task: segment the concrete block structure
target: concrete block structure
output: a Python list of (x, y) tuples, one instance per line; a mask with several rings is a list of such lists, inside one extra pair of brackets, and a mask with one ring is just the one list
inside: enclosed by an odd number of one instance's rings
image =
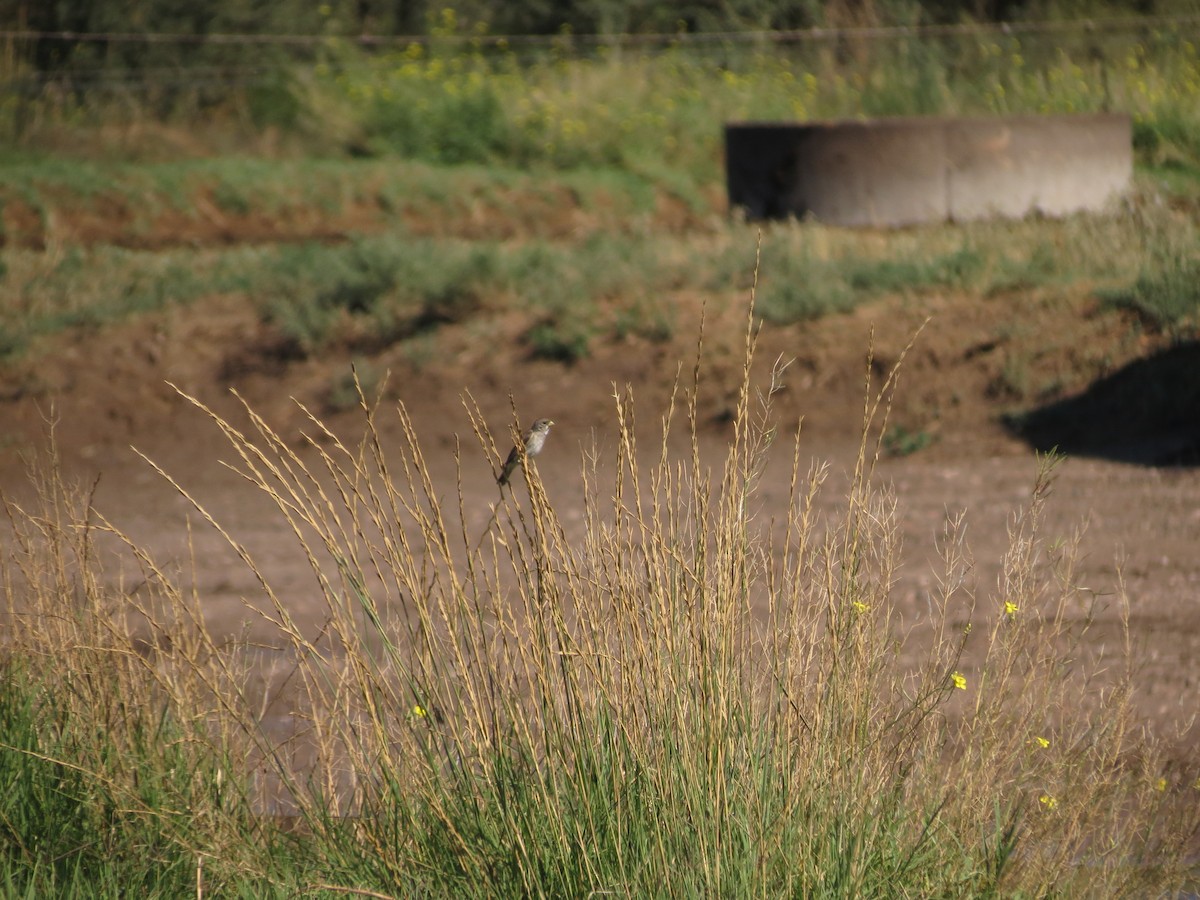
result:
[(796, 124), (778, 123), (734, 123), (726, 126), (726, 165), (730, 207), (743, 209), (749, 219), (808, 217), (832, 225), (888, 227), (940, 221), (963, 221), (993, 217), (1022, 217), (1032, 213), (1059, 216), (1082, 210), (1098, 211), (1127, 189), (1132, 173), (1131, 120), (1124, 114), (1091, 114), (956, 118), (920, 117)]

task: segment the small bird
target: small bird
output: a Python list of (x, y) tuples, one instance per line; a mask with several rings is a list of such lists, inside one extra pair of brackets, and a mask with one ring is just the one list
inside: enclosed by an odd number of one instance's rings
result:
[[(523, 440), (525, 457), (534, 457), (540, 453), (544, 445), (550, 429), (554, 422), (546, 418), (541, 418), (536, 420), (525, 434)], [(498, 485), (502, 486), (507, 485), (512, 474), (521, 461), (521, 454), (519, 446), (514, 446), (510, 452), (502, 469), (497, 479)]]

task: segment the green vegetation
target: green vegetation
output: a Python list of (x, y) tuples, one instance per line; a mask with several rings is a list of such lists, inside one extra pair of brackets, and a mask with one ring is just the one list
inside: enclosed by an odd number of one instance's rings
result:
[(40, 501), (25, 509), (5, 501), (14, 539), (5, 545), (2, 565), (6, 579), (21, 573), (22, 587), (6, 589), (6, 644), (0, 667), (0, 888), (9, 896), (95, 897), (127, 894), (167, 898), (194, 894), (200, 868), (209, 887), (243, 896), (273, 896), (267, 866), (244, 867), (248, 843), (294, 872), (303, 871), (302, 859), (291, 856), (290, 839), (252, 814), (246, 803), (246, 773), (202, 722), (181, 717), (186, 711), (158, 680), (175, 674), (152, 667), (153, 654), (111, 590), (102, 588), (92, 529), (82, 498), (54, 477), (39, 482)]
[(1132, 285), (1126, 288), (1101, 292), (1104, 301), (1114, 306), (1134, 310), (1150, 328), (1180, 336), (1195, 334), (1200, 323), (1200, 255), (1196, 254), (1194, 235), (1185, 231), (1180, 235), (1172, 235), (1154, 244), (1154, 248)]
[(883, 435), (882, 446), (887, 455), (898, 457), (908, 456), (923, 450), (932, 444), (935, 438), (928, 430), (911, 430), (899, 425), (895, 425)]
[(551, 181), (513, 170), (432, 166), (421, 162), (308, 159), (274, 160), (234, 157), (145, 164), (56, 159), (52, 157), (0, 166), (0, 202), (27, 210), (25, 221), (6, 220), (4, 238), (9, 245), (41, 247), (58, 242), (75, 243), (87, 237), (63, 232), (56, 218), (63, 213), (97, 216), (107, 227), (100, 239), (133, 247), (160, 247), (164, 229), (177, 240), (181, 229), (209, 242), (221, 239), (221, 227), (248, 217), (271, 226), (266, 238), (285, 238), (293, 234), (323, 234), (385, 224), (397, 220), (453, 226), (481, 207), (504, 214), (508, 228), (549, 235), (562, 225), (552, 218), (565, 199), (588, 215), (597, 228), (628, 227), (651, 212), (661, 189), (641, 176), (612, 170), (559, 173)]
[[(64, 679), (26, 672), (21, 656), (7, 656), (0, 671), (0, 722), (4, 751), (0, 756), (0, 836), (5, 850), (0, 857), (0, 887), (7, 896), (97, 897), (129, 894), (162, 898), (195, 894), (198, 867), (218, 845), (208, 843), (214, 823), (194, 819), (196, 809), (209, 816), (215, 808), (226, 815), (222, 826), (242, 829), (247, 840), (273, 842), (280, 861), (287, 859), (287, 841), (247, 816), (227, 760), (222, 760), (206, 735), (189, 735), (172, 720), (173, 713), (160, 700), (147, 710), (133, 709), (121, 692), (127, 684), (112, 668), (121, 641), (83, 660), (66, 647), (56, 647), (68, 660)], [(229, 870), (235, 854), (224, 848), (225, 858), (209, 864), (208, 884), (245, 896), (271, 896), (268, 878)], [(100, 709), (80, 709), (83, 702), (103, 704)]]
[[(245, 295), (293, 353), (301, 356), (334, 346), (368, 354), (445, 325), (517, 310), (527, 318), (526, 339), (530, 355), (570, 361), (588, 356), (597, 341), (630, 337), (662, 342), (673, 335), (677, 298), (748, 290), (759, 228), (730, 224), (680, 235), (644, 233), (641, 226), (619, 228), (603, 219), (596, 229), (572, 239), (433, 238), (411, 235), (394, 216), (386, 233), (351, 237), (344, 241), (145, 251), (102, 245), (87, 248), (71, 245), (55, 253), (8, 250), (6, 275), (0, 281), (0, 344), (6, 356), (25, 352), (33, 339), (67, 328), (96, 328), (132, 315), (216, 295)], [(997, 299), (1016, 292), (1070, 293), (1080, 281), (1095, 285), (1111, 305), (1134, 308), (1149, 321), (1184, 336), (1195, 322), (1195, 224), (1149, 201), (1133, 215), (930, 226), (872, 235), (811, 224), (777, 224), (762, 229), (759, 311), (768, 322), (788, 323), (846, 311), (880, 296), (901, 295), (918, 302), (932, 293), (961, 292)], [(628, 210), (639, 202), (635, 193), (613, 196), (613, 206)]]
[[(721, 123), (733, 120), (800, 120), (882, 115), (1077, 112), (1122, 109), (1135, 114), (1147, 159), (1171, 159), (1195, 169), (1195, 109), (1200, 87), (1196, 46), (1157, 34), (1149, 43), (1125, 34), (1102, 47), (1078, 35), (1008, 35), (984, 33), (940, 41), (904, 38), (864, 43), (850, 67), (827, 47), (805, 43), (762, 50), (735, 40), (721, 47), (720, 62), (685, 45), (654, 56), (599, 52), (595, 59), (547, 58), (532, 62), (478, 51), (450, 53), (414, 43), (404, 53), (382, 54), (367, 64), (343, 61), (314, 69), (313, 90), (336, 89), (367, 150), (446, 162), (477, 160), (561, 168), (614, 167), (631, 171), (672, 170), (701, 185), (719, 178)], [(403, 110), (403, 128), (393, 122)]]
[[(73, 57), (21, 47), (10, 60), (13, 78), (48, 72), (69, 80), (90, 60), (99, 73), (76, 91), (21, 92), (0, 108), (12, 162), (0, 168), (8, 272), (0, 283), (0, 354), (20, 354), (34, 337), (66, 327), (90, 327), (206, 294), (244, 293), (297, 354), (340, 345), (365, 354), (469, 316), (516, 308), (526, 313), (525, 341), (530, 354), (573, 362), (610, 337), (667, 338), (673, 331), (673, 297), (747, 288), (753, 232), (720, 219), (721, 124), (736, 119), (797, 120), (881, 114), (1130, 111), (1141, 178), (1128, 216), (922, 229), (875, 238), (807, 225), (766, 229), (759, 311), (770, 322), (787, 323), (847, 310), (882, 295), (970, 290), (988, 298), (1088, 282), (1112, 305), (1135, 310), (1153, 327), (1186, 335), (1194, 320), (1194, 252), (1200, 194), (1200, 50), (1180, 29), (1104, 22), (998, 30), (982, 23), (948, 31), (843, 32), (836, 47), (819, 34), (778, 42), (736, 33), (690, 41), (693, 30), (782, 24), (784, 12), (771, 6), (688, 19), (684, 33), (666, 45), (558, 34), (554, 41), (506, 42), (495, 31), (525, 20), (516, 12), (493, 19), (472, 5), (416, 11), (402, 21), (373, 13), (377, 35), (403, 28), (420, 37), (365, 46), (339, 38), (362, 11), (333, 3), (286, 21), (322, 39), (293, 45), (188, 47), (178, 65), (231, 64), (248, 52), (271, 78), (266, 85), (216, 74), (189, 98), (186, 77), (155, 95), (153, 63), (166, 49), (130, 42), (101, 60), (89, 43), (72, 43)], [(160, 248), (163, 233), (207, 247), (240, 237), (297, 242), (294, 248), (186, 251), (170, 245), (158, 259), (106, 247)], [(154, 4), (147, 12), (181, 32), (277, 26), (278, 21), (212, 13), (184, 23)], [(873, 25), (918, 26), (947, 21), (949, 10), (936, 4), (920, 9), (884, 3), (872, 7)], [(664, 23), (614, 1), (593, 25), (645, 32)], [(847, 25), (841, 5), (826, 3), (796, 14), (791, 27)], [(102, 2), (71, 28), (111, 26), (112, 9)], [(556, 13), (579, 28), (602, 6), (570, 7)], [(112, 223), (95, 239), (64, 223), (79, 219)], [(537, 33), (556, 30), (549, 15), (526, 22)], [(1165, 189), (1181, 214), (1154, 208)], [(114, 72), (124, 79), (121, 93), (100, 89)], [(22, 248), (62, 251), (24, 257)]]
[[(175, 48), (181, 56), (167, 101), (157, 71), (130, 59), (123, 66), (102, 62), (86, 81), (73, 81), (72, 62), (59, 59), (60, 72), (38, 73), (35, 47), (23, 46), (9, 61), (14, 86), (27, 77), (37, 89), (12, 93), (0, 106), (0, 133), (12, 135), (16, 149), (151, 159), (230, 153), (401, 158), (445, 165), (472, 163), (541, 170), (613, 169), (669, 185), (679, 195), (696, 198), (721, 176), (721, 124), (733, 120), (796, 120), (885, 115), (1127, 111), (1135, 118), (1136, 149), (1143, 164), (1195, 171), (1200, 163), (1200, 49), (1185, 29), (1166, 24), (1131, 25), (1114, 19), (1003, 30), (986, 24), (947, 32), (834, 30), (778, 42), (741, 34), (644, 44), (612, 35), (604, 39), (509, 42), (448, 8), (439, 12), (425, 37), (384, 41), (367, 49), (330, 31), (308, 43), (241, 47), (255, 68), (250, 79), (240, 69), (206, 68), (189, 80), (191, 43)], [(920, 27), (934, 17), (929, 10), (880, 4), (878, 14), (889, 24)], [(172, 48), (131, 42), (121, 52), (153, 56)], [(78, 43), (71, 47), (80, 63), (97, 48)], [(74, 92), (57, 91), (53, 77), (79, 88)], [(106, 78), (119, 82), (120, 90), (105, 90)]]
[[(997, 592), (977, 597), (963, 585), (969, 565), (962, 520), (951, 521), (941, 542), (943, 587), (919, 627), (901, 623), (893, 576), (901, 562), (893, 505), (872, 483), (893, 378), (871, 400), (867, 433), (844, 505), (819, 513), (826, 468), (797, 472), (783, 518), (757, 517), (759, 475), (772, 448), (768, 387), (753, 406), (749, 350), (727, 458), (661, 462), (644, 471), (628, 397), (617, 401), (616, 483), (584, 470), (585, 521), (568, 526), (531, 466), (480, 535), (429, 472), (402, 407), (405, 441), (385, 453), (367, 402), (363, 444), (347, 447), (329, 430), (310, 465), (260, 420), (248, 435), (217, 418), (249, 483), (276, 504), (298, 562), (311, 564), (312, 582), (276, 594), (270, 572), (243, 555), (262, 591), (246, 600), (264, 611), (255, 637), (215, 636), (204, 626), (203, 600), (126, 540), (146, 582), (135, 593), (115, 589), (101, 576), (94, 532), (117, 533), (56, 479), (43, 482), (41, 508), (8, 507), (18, 539), (4, 549), (10, 627), (0, 712), (5, 718), (6, 883), (25, 892), (83, 893), (83, 884), (134, 884), (151, 896), (372, 891), (391, 896), (658, 894), (855, 896), (900, 893), (925, 896), (1160, 895), (1182, 885), (1199, 827), (1196, 773), (1166, 766), (1131, 715), (1132, 674), (1106, 656), (1102, 665), (1074, 654), (1096, 596), (1071, 580), (1072, 546), (1041, 530), (1055, 461), (1045, 460), (1028, 504), (1016, 514)], [(459, 464), (496, 464), (501, 456), (486, 423), (472, 410), (479, 443)], [(292, 618), (301, 597), (320, 606), (317, 632)], [(667, 409), (668, 430), (696, 419), (694, 409)], [(286, 707), (303, 727), (279, 726), (274, 709)], [(286, 835), (271, 810), (296, 812)], [(236, 550), (237, 534), (214, 525)]]
[(148, 253), (107, 246), (90, 249), (72, 246), (53, 254), (32, 251), (9, 251), (7, 276), (0, 283), (0, 355), (11, 356), (25, 352), (34, 338), (68, 329), (93, 329), (172, 304), (189, 302), (200, 296), (245, 290), (252, 270), (255, 250), (243, 247), (221, 252), (185, 249)]

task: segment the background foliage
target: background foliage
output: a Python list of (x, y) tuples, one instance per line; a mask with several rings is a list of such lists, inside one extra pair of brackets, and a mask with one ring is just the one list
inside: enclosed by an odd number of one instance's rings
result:
[[(0, 0), (0, 23), (11, 23), (0, 59), (0, 139), (18, 151), (153, 158), (249, 152), (254, 155), (395, 156), (452, 164), (470, 162), (559, 168), (614, 167), (663, 179), (712, 181), (720, 172), (720, 125), (729, 119), (798, 120), (860, 115), (1128, 111), (1135, 117), (1137, 148), (1147, 163), (1168, 165), (1197, 158), (1200, 97), (1200, 16), (1192, 0), (1131, 7), (983, 0), (968, 4), (794, 0), (655, 4), (630, 0), (437, 5), (424, 2), (263, 3), (234, 0), (197, 5), (161, 0), (130, 4)], [(187, 132), (161, 141), (145, 130), (163, 126)]]

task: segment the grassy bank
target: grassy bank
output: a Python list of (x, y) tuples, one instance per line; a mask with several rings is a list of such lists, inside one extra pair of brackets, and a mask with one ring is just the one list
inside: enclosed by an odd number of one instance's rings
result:
[[(481, 534), (466, 526), (468, 499), (433, 481), (402, 407), (407, 440), (385, 450), (372, 424), (395, 409), (365, 410), (366, 440), (347, 446), (330, 433), (302, 456), (264, 424), (244, 435), (219, 419), (250, 485), (278, 505), (281, 537), (307, 571), (320, 622), (295, 620), (296, 587), (285, 597), (239, 545), (235, 526), (211, 522), (260, 578), (261, 591), (247, 599), (257, 634), (216, 638), (204, 624), (204, 598), (126, 541), (124, 578), (105, 573), (115, 527), (54, 477), (42, 483), (41, 506), (7, 508), (17, 537), (4, 551), (8, 627), (4, 655), (4, 881), (14, 892), (86, 895), (95, 885), (138, 884), (150, 895), (376, 892), (380, 896), (651, 894), (726, 895), (1158, 895), (1183, 884), (1198, 835), (1196, 773), (1165, 765), (1130, 704), (1136, 676), (1125, 664), (1081, 652), (1095, 595), (1074, 583), (1072, 543), (1041, 532), (1054, 463), (1046, 459), (1026, 503), (1014, 511), (1001, 580), (992, 592), (970, 588), (964, 520), (947, 522), (930, 617), (902, 626), (891, 585), (901, 559), (893, 500), (874, 484), (875, 437), (885, 431), (890, 382), (873, 390), (867, 434), (847, 496), (829, 516), (816, 511), (827, 469), (793, 467), (790, 501), (779, 518), (756, 515), (758, 480), (768, 455), (794, 452), (771, 425), (771, 387), (744, 380), (727, 457), (707, 460), (697, 444), (693, 386), (683, 385), (658, 430), (633, 427), (631, 397), (617, 398), (615, 458), (580, 471), (585, 520), (569, 527), (530, 466)], [(508, 444), (472, 411), (478, 442), (459, 451), (463, 458), (495, 465)], [(680, 432), (692, 442), (691, 458), (672, 459), (665, 435)]]
[(760, 312), (775, 323), (847, 310), (879, 294), (958, 290), (988, 295), (1083, 282), (1107, 304), (1134, 310), (1149, 327), (1188, 333), (1196, 312), (1194, 247), (1200, 186), (1200, 56), (1185, 31), (1134, 25), (1090, 29), (1064, 22), (1006, 33), (986, 28), (930, 33), (848, 31), (833, 43), (818, 35), (789, 41), (734, 35), (662, 46), (562, 39), (550, 45), (509, 45), (480, 32), (464, 33), (451, 14), (424, 40), (370, 51), (330, 38), (274, 72), (265, 95), (243, 85), (208, 99), (202, 129), (186, 99), (175, 109), (145, 102), (132, 75), (118, 102), (104, 91), (27, 96), (0, 174), (6, 276), (0, 281), (1, 351), (17, 354), (39, 335), (215, 293), (245, 292), (300, 354), (342, 343), (357, 351), (492, 307), (523, 309), (531, 353), (571, 361), (587, 354), (598, 338), (625, 332), (664, 336), (673, 326), (666, 294), (745, 289), (753, 232), (723, 219), (721, 125), (735, 119), (791, 120), (917, 113), (972, 114), (1122, 110), (1132, 113), (1139, 183), (1119, 218), (917, 229), (898, 234), (854, 236), (815, 226), (768, 229)]
[[(655, 193), (646, 183), (592, 179), (589, 194), (569, 178), (505, 189), (505, 178), (478, 172), (475, 200), (448, 192), (438, 201), (407, 200), (382, 213), (378, 166), (347, 163), (317, 167), (369, 214), (355, 217), (340, 206), (322, 214), (320, 193), (273, 211), (254, 203), (253, 223), (230, 213), (216, 224), (228, 236), (299, 229), (296, 240), (185, 247), (191, 219), (160, 228), (109, 222), (108, 240), (138, 235), (143, 227), (171, 243), (153, 250), (99, 243), (89, 246), (70, 236), (94, 222), (93, 214), (48, 207), (58, 235), (46, 249), (9, 249), (0, 286), (0, 347), (7, 356), (21, 355), (35, 340), (68, 328), (101, 327), (141, 313), (218, 295), (243, 295), (295, 356), (331, 348), (370, 353), (449, 323), (516, 312), (527, 320), (524, 340), (531, 355), (570, 361), (586, 356), (598, 341), (631, 334), (664, 341), (675, 329), (673, 296), (726, 295), (749, 288), (758, 227), (706, 217), (675, 233), (644, 200)], [(812, 224), (770, 225), (763, 232), (759, 313), (776, 324), (847, 311), (880, 296), (951, 292), (990, 297), (1037, 290), (1048, 300), (1090, 289), (1109, 307), (1135, 309), (1145, 328), (1189, 333), (1196, 320), (1195, 259), (1196, 219), (1163, 205), (1148, 178), (1120, 215), (923, 227), (885, 233), (855, 232)], [(296, 173), (262, 177), (250, 191), (270, 193)], [(327, 227), (340, 215), (346, 232), (315, 240), (311, 228)], [(200, 201), (192, 209), (200, 225), (212, 226), (214, 217)], [(30, 182), (43, 198), (55, 195), (54, 182)], [(574, 197), (555, 207), (545, 197)], [(135, 184), (156, 176), (142, 171)]]

